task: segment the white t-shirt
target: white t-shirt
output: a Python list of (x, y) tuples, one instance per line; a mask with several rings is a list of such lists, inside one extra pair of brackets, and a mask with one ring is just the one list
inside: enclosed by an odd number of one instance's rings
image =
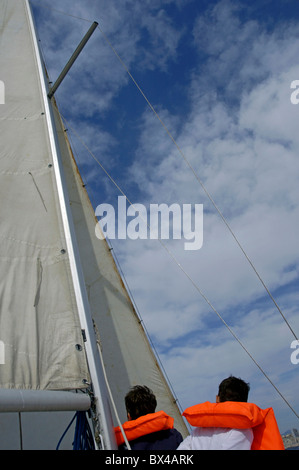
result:
[(241, 429), (219, 428), (206, 428), (198, 427), (193, 430), (191, 435), (185, 438), (183, 442), (179, 446), (177, 450), (250, 450), (253, 439), (253, 434), (252, 429)]

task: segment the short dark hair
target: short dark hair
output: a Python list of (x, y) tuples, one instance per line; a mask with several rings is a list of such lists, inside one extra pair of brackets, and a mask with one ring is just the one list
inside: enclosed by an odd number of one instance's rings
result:
[(125, 403), (127, 412), (133, 420), (139, 417), (150, 413), (154, 413), (157, 405), (156, 397), (155, 396), (151, 389), (146, 386), (137, 385), (132, 387), (125, 397)]
[(247, 402), (250, 388), (249, 383), (244, 382), (242, 379), (231, 376), (222, 381), (219, 386), (218, 394), (220, 402), (230, 401), (243, 402)]

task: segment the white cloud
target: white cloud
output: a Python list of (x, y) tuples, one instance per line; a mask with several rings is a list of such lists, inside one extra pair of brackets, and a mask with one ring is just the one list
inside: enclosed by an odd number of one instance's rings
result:
[[(202, 50), (210, 54), (207, 64), (198, 66), (198, 72), (190, 75), (190, 101), (192, 108), (179, 134), (178, 118), (162, 111), (163, 120), (170, 125), (179, 144), (230, 224), (267, 285), (277, 295), (283, 311), (290, 313), (294, 303), (292, 296), (279, 296), (275, 289), (290, 285), (298, 278), (298, 233), (299, 229), (298, 170), (298, 108), (290, 103), (290, 82), (299, 77), (299, 71), (295, 64), (295, 51), (298, 46), (297, 27), (288, 28), (282, 27), (272, 33), (266, 32), (256, 21), (243, 24), (233, 15), (230, 2), (220, 2), (211, 21), (206, 17), (198, 20), (195, 40)], [(183, 266), (224, 317), (239, 333), (252, 353), (270, 373), (271, 378), (282, 386), (284, 392), (289, 393), (283, 385), (285, 375), (295, 370), (290, 363), (289, 347), (292, 335), (248, 263), (217, 215), (211, 213), (211, 205), (204, 197), (204, 193), (170, 141), (166, 142), (165, 130), (157, 131), (158, 126), (148, 115), (143, 121), (143, 133), (132, 172), (149, 200), (171, 201), (183, 201), (204, 203), (204, 247), (191, 256), (172, 246)], [(151, 333), (161, 346), (163, 362), (187, 407), (192, 397), (195, 402), (214, 398), (218, 381), (231, 373), (253, 381), (253, 394), (263, 406), (278, 405), (280, 399), (260, 377), (254, 365), (224, 328), (213, 328), (214, 339), (209, 333), (209, 323), (214, 314), (187, 281), (175, 267), (167, 265), (160, 252), (143, 246), (142, 254), (135, 243), (124, 256), (124, 265), (135, 296)], [(289, 317), (291, 325), (298, 331), (298, 316), (292, 313)], [(261, 301), (260, 306), (251, 311), (250, 302)], [(204, 335), (206, 344), (199, 343)], [(142, 271), (144, 284), (139, 279)], [(197, 330), (199, 341), (194, 339)], [(163, 345), (168, 347), (163, 353)]]
[[(43, 6), (38, 8), (39, 18), (38, 25), (47, 64), (51, 79), (55, 81), (57, 77), (93, 21), (98, 21), (102, 34), (98, 28), (85, 47), (84, 51), (73, 66), (63, 84), (63, 93), (57, 92), (62, 101), (61, 105), (75, 114), (88, 117), (106, 111), (121, 88), (128, 83), (128, 75), (119, 63), (106, 41), (105, 35), (129, 69), (136, 59), (139, 68), (144, 72), (166, 67), (167, 62), (175, 57), (177, 45), (180, 37), (180, 32), (176, 30), (170, 18), (166, 15), (161, 2), (143, 2), (142, 6), (133, 1), (119, 2), (115, 0), (108, 2), (101, 0), (96, 3), (90, 0), (83, 2), (75, 2), (66, 0), (62, 2), (44, 1)], [(77, 81), (77, 74), (80, 74), (80, 82)], [(85, 20), (80, 22), (77, 18)]]
[[(188, 114), (172, 115), (163, 102), (158, 108), (159, 113), (204, 184), (225, 216), (266, 283), (274, 292), (295, 329), (299, 329), (295, 306), (297, 301), (292, 284), (298, 277), (298, 237), (299, 221), (298, 178), (298, 107), (290, 104), (291, 81), (299, 78), (297, 63), (298, 39), (298, 26), (281, 24), (276, 30), (269, 31), (258, 21), (240, 21), (240, 6), (228, 1), (220, 1), (194, 21), (194, 43), (199, 57), (185, 73), (186, 100), (189, 105)], [(125, 112), (120, 108), (111, 129), (104, 129), (104, 120), (97, 123), (95, 143), (92, 132), (83, 125), (82, 130), (92, 149), (107, 162), (110, 158), (121, 183), (137, 190), (128, 195), (133, 203), (204, 203), (204, 244), (200, 251), (186, 253), (182, 242), (170, 242), (170, 246), (183, 267), (248, 346), (249, 351), (258, 357), (278, 382), (284, 383), (284, 373), (294, 373), (289, 360), (291, 336), (266, 292), (190, 170), (156, 118), (147, 107), (134, 129), (138, 138), (130, 158), (115, 154), (116, 142), (108, 139), (123, 117)], [(275, 392), (271, 395), (253, 364), (183, 273), (156, 241), (132, 241), (112, 242), (119, 253), (122, 267), (148, 329), (159, 346), (164, 365), (185, 405), (214, 398), (220, 380), (231, 373), (253, 382), (253, 395), (266, 407), (276, 400)], [(78, 3), (64, 2), (62, 9), (76, 15), (93, 19), (100, 12), (101, 25), (128, 66), (141, 73), (144, 66), (148, 70), (166, 70), (171, 60), (175, 60), (182, 32), (177, 30), (161, 8), (161, 3), (157, 1), (138, 4), (109, 2), (105, 9), (89, 9), (95, 2)], [(87, 56), (82, 56), (76, 70), (85, 72), (86, 82), (80, 83), (80, 94), (70, 74), (69, 80), (70, 91), (76, 98), (71, 102), (67, 93), (63, 106), (70, 102), (70, 112), (91, 117), (98, 116), (99, 110), (106, 117), (113, 108), (115, 99), (129, 80), (102, 39), (96, 38), (89, 47)], [(63, 43), (76, 44), (89, 24), (83, 23), (80, 31), (68, 30)], [(70, 51), (60, 54), (58, 62), (53, 46), (47, 52), (55, 74)], [(51, 34), (62, 25), (53, 23)], [(92, 91), (95, 87), (97, 91), (96, 98)], [(287, 294), (281, 290), (288, 286)]]

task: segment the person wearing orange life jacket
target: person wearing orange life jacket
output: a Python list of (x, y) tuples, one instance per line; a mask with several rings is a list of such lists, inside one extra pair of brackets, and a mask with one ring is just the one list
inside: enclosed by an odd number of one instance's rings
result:
[[(156, 398), (152, 391), (146, 386), (137, 385), (132, 388), (125, 397), (125, 403), (128, 417), (128, 421), (123, 424), (123, 428), (130, 446), (131, 450), (175, 450), (183, 440), (182, 435), (173, 427), (174, 423), (174, 419), (166, 414), (164, 411), (155, 411), (157, 404)], [(115, 427), (115, 434), (119, 450), (126, 450), (125, 440), (119, 427)]]
[(257, 405), (251, 403), (247, 403), (248, 395), (250, 389), (249, 385), (240, 379), (231, 376), (220, 383), (216, 403), (206, 402), (189, 408), (184, 411), (183, 415), (192, 426), (196, 426), (191, 435), (186, 438), (177, 449), (180, 450), (273, 450), (283, 450), (284, 448), (272, 407), (265, 410), (260, 409)]

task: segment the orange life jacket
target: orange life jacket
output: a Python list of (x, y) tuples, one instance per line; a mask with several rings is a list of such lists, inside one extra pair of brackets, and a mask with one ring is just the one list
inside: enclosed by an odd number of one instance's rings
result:
[[(159, 411), (157, 412), (148, 414), (140, 417), (134, 420), (127, 421), (122, 425), (126, 435), (128, 441), (131, 441), (145, 435), (155, 432), (168, 429), (172, 429), (174, 424), (174, 419), (166, 414), (164, 411)], [(125, 442), (120, 428), (119, 426), (114, 429), (117, 443), (118, 446)]]
[(234, 429), (245, 429), (252, 428), (254, 436), (253, 442), (251, 448), (253, 450), (284, 450), (284, 446), (272, 408), (262, 409), (255, 404), (243, 402), (228, 402), (214, 403), (207, 402), (190, 407), (185, 410), (183, 415), (192, 426), (201, 427), (222, 427)]

